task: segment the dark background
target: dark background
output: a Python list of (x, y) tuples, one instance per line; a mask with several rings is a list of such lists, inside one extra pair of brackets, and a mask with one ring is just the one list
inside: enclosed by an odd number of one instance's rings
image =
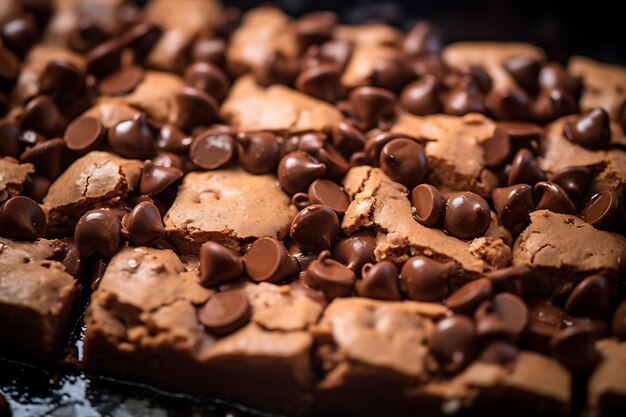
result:
[(570, 55), (581, 54), (605, 61), (626, 65), (626, 17), (618, 8), (619, 0), (610, 2), (606, 0), (576, 1), (542, 1), (532, 0), (511, 2), (494, 0), (475, 1), (469, 0), (408, 0), (404, 1), (356, 0), (278, 0), (267, 2), (244, 0), (222, 0), (227, 5), (232, 5), (247, 9), (264, 3), (277, 5), (295, 17), (312, 10), (332, 10), (338, 13), (343, 23), (361, 23), (368, 20), (382, 20), (404, 29), (409, 28), (413, 22), (425, 19), (434, 22), (441, 30), (447, 43), (459, 40), (507, 40), (531, 42), (545, 49), (550, 59), (565, 62)]

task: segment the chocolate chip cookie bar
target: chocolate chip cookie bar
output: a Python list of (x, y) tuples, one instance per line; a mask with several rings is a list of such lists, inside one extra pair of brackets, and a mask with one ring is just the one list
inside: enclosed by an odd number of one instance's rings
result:
[[(626, 410), (626, 68), (575, 56), (564, 67), (535, 45), (510, 42), (459, 42), (444, 46), (437, 27), (419, 21), (406, 33), (379, 21), (345, 26), (333, 12), (315, 12), (294, 18), (269, 5), (243, 12), (213, 0), (151, 0), (143, 9), (126, 0), (43, 2), (7, 0), (0, 7), (0, 356), (66, 371), (69, 362), (88, 373), (146, 385), (168, 392), (222, 400), (278, 415), (389, 416), (410, 416), (623, 416)], [(71, 358), (69, 330), (78, 319), (84, 355)], [(0, 395), (0, 416), (9, 407)]]

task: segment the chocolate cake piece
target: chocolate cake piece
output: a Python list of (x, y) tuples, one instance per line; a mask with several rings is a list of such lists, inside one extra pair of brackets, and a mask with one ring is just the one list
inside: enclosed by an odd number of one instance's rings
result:
[(611, 339), (608, 339), (597, 342), (596, 347), (602, 357), (601, 362), (590, 377), (587, 389), (589, 411), (591, 416), (600, 417), (619, 416), (626, 407), (626, 379), (623, 374), (623, 370), (626, 365), (626, 343)]
[(13, 158), (7, 157), (2, 157), (0, 160), (0, 203), (16, 195), (18, 195), (23, 191), (24, 183), (26, 182), (28, 175), (34, 172), (33, 166), (29, 163), (21, 164)]

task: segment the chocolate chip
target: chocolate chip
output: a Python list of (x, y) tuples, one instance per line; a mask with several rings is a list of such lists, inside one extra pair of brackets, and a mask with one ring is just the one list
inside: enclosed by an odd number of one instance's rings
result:
[(440, 221), (444, 212), (446, 201), (442, 195), (434, 186), (427, 184), (420, 184), (413, 189), (410, 195), (410, 200), (414, 210), (413, 214), (416, 221), (421, 224), (428, 227), (435, 227)]
[(262, 64), (255, 67), (253, 73), (255, 79), (261, 86), (269, 86), (275, 84), (293, 85), (294, 80), (299, 72), (299, 64), (296, 59), (290, 58), (279, 52), (274, 52), (268, 56)]
[(515, 360), (519, 353), (519, 349), (516, 345), (500, 340), (492, 341), (484, 347), (478, 359), (478, 360), (485, 363), (501, 365), (505, 365)]
[(588, 167), (581, 166), (576, 167), (568, 167), (558, 170), (554, 175), (551, 182), (558, 184), (567, 194), (573, 201), (576, 201), (582, 197), (591, 179), (591, 172)]
[(224, 336), (237, 330), (249, 322), (252, 314), (252, 310), (246, 294), (243, 290), (227, 290), (213, 294), (205, 304), (199, 309), (198, 316), (199, 322), (204, 325), (207, 332), (219, 336)]
[(182, 171), (186, 169), (185, 167), (186, 163), (181, 156), (175, 154), (170, 152), (159, 152), (152, 160), (153, 164), (156, 166), (170, 168), (176, 168)]
[(84, 116), (76, 119), (68, 125), (63, 136), (64, 141), (67, 148), (79, 154), (83, 154), (96, 149), (99, 148), (104, 141), (106, 134), (106, 130), (99, 120), (89, 116)]
[(373, 73), (371, 77), (372, 85), (386, 89), (397, 93), (409, 82), (415, 78), (415, 74), (411, 67), (410, 63), (403, 57), (395, 57), (391, 58), (381, 59), (374, 61), (373, 69)]
[(413, 188), (424, 180), (428, 171), (428, 162), (424, 150), (421, 145), (412, 139), (404, 138), (398, 138), (392, 140), (385, 145), (380, 152), (379, 163), (383, 171), (393, 180), (401, 183), (409, 188)]
[(23, 130), (27, 130), (31, 129), (43, 134), (47, 137), (56, 137), (61, 136), (65, 127), (67, 122), (52, 99), (48, 96), (39, 95), (30, 100), (23, 110), (20, 122), (20, 126)]
[(558, 307), (546, 301), (539, 301), (530, 306), (529, 311), (530, 322), (529, 324), (526, 343), (531, 349), (546, 353), (549, 349), (549, 342), (554, 335), (564, 326), (564, 312)]
[(332, 179), (339, 181), (346, 174), (350, 167), (349, 163), (337, 149), (329, 143), (324, 143), (323, 147), (318, 150), (314, 154), (314, 156), (318, 161), (326, 166), (326, 176)]
[(301, 193), (297, 193), (292, 196), (292, 204), (294, 204), (298, 210), (301, 210), (307, 207), (311, 204), (309, 197), (307, 193), (303, 193), (299, 192)]
[(457, 372), (464, 368), (474, 357), (478, 348), (478, 339), (476, 335), (474, 325), (471, 320), (466, 317), (458, 315), (452, 315), (441, 320), (437, 323), (428, 341), (428, 347), (447, 372)]
[(614, 313), (612, 319), (612, 324), (611, 329), (612, 335), (620, 340), (626, 340), (626, 301), (622, 301), (617, 308)]
[(139, 190), (140, 194), (152, 196), (160, 193), (168, 187), (173, 184), (183, 176), (183, 172), (179, 169), (174, 167), (167, 167), (155, 165), (152, 161), (145, 161), (139, 183)]
[(492, 284), (494, 293), (510, 292), (519, 296), (524, 297), (528, 291), (528, 279), (531, 271), (530, 268), (523, 266), (510, 266), (512, 267), (503, 268), (492, 271), (485, 274), (485, 278), (489, 279)]
[(512, 153), (513, 145), (512, 140), (506, 130), (498, 126), (495, 127), (494, 133), (491, 137), (480, 143), (483, 151), (483, 158), (485, 166), (489, 168), (500, 168), (504, 166), (509, 159)]
[(0, 33), (0, 37), (4, 46), (14, 52), (19, 57), (23, 59), (31, 48), (38, 42), (39, 36), (39, 32), (35, 21), (31, 15), (25, 15), (25, 17), (12, 20), (7, 22), (3, 25)]
[(21, 196), (15, 196), (5, 201), (0, 208), (0, 230), (3, 237), (28, 240), (34, 240), (45, 236), (47, 225), (45, 214), (39, 205), (33, 200), (27, 197)]
[(54, 253), (51, 259), (62, 263), (66, 272), (76, 278), (81, 277), (84, 267), (78, 249), (72, 239), (66, 239), (53, 241), (54, 243)]
[(299, 47), (302, 52), (311, 45), (321, 44), (327, 41), (331, 38), (334, 28), (337, 22), (337, 16), (335, 13), (322, 11), (323, 12), (315, 12), (307, 13), (295, 21), (295, 30)]
[(214, 97), (217, 101), (221, 102), (226, 97), (230, 84), (228, 78), (220, 68), (212, 64), (204, 62), (197, 62), (187, 67), (184, 73), (184, 78), (187, 85), (202, 91)]
[(591, 325), (577, 324), (559, 331), (555, 334), (550, 341), (551, 354), (555, 357), (564, 365), (572, 371), (585, 373), (591, 371), (600, 359), (598, 352), (595, 349), (595, 343), (597, 339), (596, 333)]
[(244, 264), (242, 256), (238, 253), (215, 242), (209, 241), (202, 244), (199, 251), (200, 269), (199, 281), (202, 286), (207, 287), (214, 287), (240, 278), (243, 274), (244, 268)]
[(398, 272), (398, 268), (391, 262), (385, 260), (374, 264), (368, 263), (364, 265), (361, 272), (361, 279), (357, 284), (357, 294), (362, 297), (384, 300), (394, 301), (402, 299), (399, 287)]
[(337, 297), (345, 297), (351, 295), (354, 289), (356, 277), (353, 271), (335, 260), (330, 259), (330, 252), (326, 250), (321, 252), (317, 260), (313, 261), (305, 273), (305, 279), (307, 284), (312, 288), (322, 291), (327, 299), (331, 300)]
[(451, 195), (448, 199), (445, 209), (444, 225), (445, 229), (450, 235), (463, 239), (472, 239), (482, 235), (488, 229), (491, 219), (489, 205), (481, 196), (471, 192), (459, 192)]
[(119, 244), (121, 233), (121, 223), (119, 218), (113, 211), (105, 209), (90, 210), (80, 218), (76, 226), (74, 233), (74, 240), (83, 259), (89, 258), (93, 255), (106, 260), (110, 259), (117, 251)]
[(8, 122), (0, 122), (0, 156), (8, 156), (18, 158), (21, 152), (21, 147), (19, 141), (21, 133), (20, 128), (16, 124)]
[(133, 50), (134, 54), (133, 58), (133, 62), (139, 64), (143, 63), (148, 56), (153, 47), (159, 39), (162, 33), (162, 29), (152, 23), (141, 22), (126, 31), (120, 38), (122, 44)]
[(498, 90), (492, 90), (487, 96), (485, 102), (488, 112), (495, 118), (501, 120), (524, 120), (529, 117), (530, 109), (530, 99), (526, 93), (522, 90), (514, 89), (504, 91)]
[(333, 127), (332, 132), (332, 142), (336, 149), (344, 155), (344, 157), (349, 157), (354, 153), (363, 149), (366, 141), (365, 135), (357, 128), (352, 124), (342, 120), (338, 125)]
[(236, 147), (234, 134), (216, 129), (208, 129), (195, 135), (189, 151), (190, 158), (193, 163), (203, 169), (208, 170), (212, 170), (224, 167), (232, 162), (236, 153)]
[(20, 157), (20, 162), (25, 163), (32, 163), (35, 167), (37, 173), (46, 176), (49, 180), (54, 180), (60, 175), (67, 164), (65, 156), (66, 148), (63, 139), (58, 138), (39, 143), (22, 153)]
[(348, 41), (338, 40), (333, 40), (318, 46), (309, 47), (306, 57), (309, 62), (313, 61), (313, 65), (309, 65), (308, 68), (326, 63), (330, 63), (338, 65), (341, 71), (343, 71), (347, 65), (351, 56), (354, 47), (352, 43)]
[(456, 264), (452, 261), (442, 263), (423, 256), (415, 256), (408, 259), (404, 264), (399, 275), (405, 292), (410, 300), (419, 301), (439, 302), (449, 294), (449, 284), (451, 277), (456, 273)]
[(494, 296), (493, 300), (483, 302), (478, 308), (475, 313), (476, 327), (477, 334), (483, 337), (501, 336), (513, 342), (517, 341), (525, 330), (529, 321), (529, 312), (527, 307), (522, 299), (515, 295), (510, 293), (501, 293)]
[(288, 194), (292, 195), (298, 192), (305, 192), (314, 180), (323, 176), (326, 172), (326, 165), (315, 160), (307, 154), (303, 152), (290, 152), (284, 156), (280, 161), (277, 172), (280, 185)]
[(294, 257), (289, 255), (285, 247), (282, 242), (274, 238), (268, 237), (264, 237), (255, 241), (248, 250), (243, 257), (244, 265), (246, 274), (253, 280), (257, 282), (261, 282), (266, 281), (274, 283), (278, 283), (297, 275), (300, 269), (298, 262)]
[(374, 253), (376, 246), (376, 238), (373, 232), (367, 230), (363, 230), (340, 240), (335, 245), (333, 251), (333, 258), (342, 263), (359, 275), (362, 268), (366, 263), (375, 262), (375, 257)]
[(535, 194), (539, 200), (537, 206), (537, 210), (549, 210), (556, 213), (567, 214), (574, 214), (576, 211), (576, 207), (567, 195), (566, 193), (557, 183), (541, 181), (535, 184), (534, 189)]
[(159, 210), (153, 203), (145, 201), (136, 205), (129, 214), (123, 217), (123, 226), (128, 235), (129, 242), (136, 246), (152, 246), (157, 244), (162, 240), (165, 235), (165, 230)]
[(15, 56), (13, 52), (1, 46), (0, 47), (0, 85), (3, 85), (3, 82), (12, 82), (16, 79), (19, 72), (20, 64), (19, 59)]
[(84, 95), (87, 89), (87, 83), (86, 74), (72, 63), (64, 60), (53, 60), (45, 68), (40, 78), (39, 89), (39, 93), (49, 95), (57, 99), (57, 104), (64, 100), (75, 98)]
[(581, 218), (598, 229), (607, 230), (613, 228), (619, 221), (620, 204), (618, 195), (612, 191), (602, 191), (592, 196), (580, 214)]
[(222, 67), (225, 61), (227, 46), (225, 39), (215, 38), (213, 39), (199, 39), (195, 41), (191, 49), (191, 58), (192, 62), (204, 62), (213, 64), (219, 67)]
[(309, 186), (308, 193), (309, 200), (311, 204), (322, 204), (327, 206), (334, 210), (337, 215), (340, 216), (344, 214), (350, 204), (349, 196), (335, 183), (329, 180), (317, 179)]
[(549, 89), (558, 88), (567, 91), (572, 97), (578, 97), (582, 84), (580, 77), (570, 76), (565, 70), (561, 64), (552, 62), (544, 66), (539, 73), (538, 80), (542, 89)]
[(624, 245), (621, 251), (618, 260), (620, 273), (621, 272), (622, 277), (626, 277), (626, 245)]
[(320, 252), (324, 250), (330, 249), (332, 243), (339, 233), (339, 220), (334, 211), (330, 208), (320, 204), (313, 204), (300, 211), (295, 217), (292, 222), (290, 232), (291, 237), (294, 241), (302, 250), (314, 252)]
[(577, 112), (577, 106), (575, 101), (571, 94), (565, 90), (558, 88), (546, 88), (541, 90), (531, 108), (531, 115), (533, 119), (541, 123), (546, 123), (555, 119), (561, 116)]
[(579, 282), (574, 288), (569, 296), (565, 305), (565, 311), (569, 314), (576, 317), (597, 315), (601, 317), (605, 317), (609, 314), (611, 302), (611, 286), (607, 279), (601, 275), (592, 275)]
[(99, 90), (102, 95), (111, 96), (117, 96), (129, 94), (143, 81), (145, 75), (142, 67), (132, 66), (116, 72), (106, 77), (99, 84)]
[(400, 95), (400, 103), (403, 109), (413, 114), (422, 116), (437, 113), (441, 111), (441, 105), (439, 101), (438, 88), (438, 83), (436, 78), (430, 74), (426, 74), (418, 80), (410, 83), (403, 89)]
[(50, 179), (41, 175), (33, 174), (28, 177), (26, 182), (24, 183), (24, 187), (23, 194), (26, 196), (31, 198), (38, 203), (42, 203), (43, 198), (47, 195), (50, 186), (52, 182)]
[(275, 134), (268, 132), (259, 132), (257, 133), (240, 133), (237, 137), (238, 161), (245, 170), (253, 174), (265, 174), (274, 172), (280, 159), (280, 143), (278, 138)]
[(175, 118), (177, 126), (185, 131), (189, 132), (194, 128), (200, 126), (207, 126), (219, 119), (218, 112), (218, 103), (213, 97), (198, 89), (191, 87), (185, 87), (182, 91), (176, 94), (177, 110)]
[(541, 67), (541, 62), (537, 59), (525, 56), (515, 56), (506, 60), (503, 64), (504, 67), (514, 79), (518, 85), (530, 93), (534, 93), (538, 90), (539, 74)]
[(465, 79), (451, 91), (445, 95), (442, 102), (443, 110), (446, 114), (461, 116), (471, 112), (485, 113), (486, 109), (483, 95), (479, 90), (475, 82)]
[(490, 280), (485, 278), (481, 278), (471, 281), (470, 281), (462, 286), (454, 292), (446, 299), (446, 306), (454, 312), (459, 314), (472, 315), (481, 303), (491, 298), (493, 294), (493, 286)]
[(339, 99), (342, 93), (340, 79), (341, 75), (338, 66), (334, 64), (324, 64), (304, 71), (299, 74), (295, 81), (295, 85), (296, 89), (316, 98), (333, 103)]
[(47, 138), (41, 134), (33, 130), (24, 130), (19, 137), (18, 140), (26, 149), (29, 149), (36, 145), (41, 143), (46, 142)]
[(121, 66), (123, 44), (117, 39), (112, 39), (102, 43), (88, 52), (86, 56), (87, 66), (87, 71), (92, 74), (98, 77), (103, 77), (119, 70)]
[(508, 176), (507, 185), (522, 184), (528, 184), (532, 186), (538, 182), (547, 180), (543, 172), (539, 167), (533, 154), (527, 149), (520, 149), (516, 154), (512, 161)]
[(177, 154), (185, 155), (189, 153), (189, 149), (193, 139), (191, 136), (187, 135), (174, 125), (168, 123), (163, 125), (159, 131), (157, 142), (159, 149)]
[(409, 56), (416, 57), (429, 54), (438, 54), (442, 49), (442, 40), (439, 32), (433, 25), (425, 21), (416, 24), (407, 34), (402, 45), (404, 53)]
[(509, 187), (497, 188), (492, 191), (492, 199), (494, 207), (503, 226), (505, 227), (515, 235), (517, 235), (523, 231), (527, 225), (530, 217), (530, 212), (535, 211), (535, 204), (532, 187), (527, 184), (518, 184)]
[(610, 122), (608, 113), (603, 108), (597, 108), (583, 115), (565, 123), (563, 127), (563, 131), (566, 138), (575, 143), (588, 149), (595, 150), (606, 149), (610, 146), (611, 138)]
[(363, 123), (365, 130), (375, 126), (379, 120), (391, 116), (394, 111), (396, 96), (391, 91), (376, 87), (363, 86), (355, 88), (350, 94), (349, 101), (354, 112), (354, 116)]
[(155, 153), (156, 149), (155, 137), (145, 115), (141, 114), (136, 116), (132, 119), (123, 121), (119, 123), (114, 127), (108, 130), (108, 144), (114, 151), (123, 157), (127, 158), (148, 159)]

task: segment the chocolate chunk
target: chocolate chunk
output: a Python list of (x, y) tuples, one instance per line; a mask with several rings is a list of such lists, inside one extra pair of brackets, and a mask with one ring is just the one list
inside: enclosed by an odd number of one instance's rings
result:
[(159, 210), (153, 203), (145, 201), (135, 206), (132, 211), (123, 218), (123, 226), (128, 235), (129, 242), (136, 246), (152, 246), (157, 244), (162, 240), (165, 235), (165, 230)]
[(161, 166), (157, 165), (151, 161), (146, 161), (143, 167), (139, 183), (139, 194), (151, 196), (159, 194), (169, 186), (173, 184), (183, 176), (183, 172), (179, 168)]
[(484, 347), (478, 359), (479, 361), (492, 364), (505, 365), (515, 360), (519, 353), (519, 349), (516, 345), (500, 340), (492, 341)]
[(459, 192), (451, 195), (448, 199), (445, 209), (444, 226), (447, 232), (453, 236), (463, 239), (472, 239), (482, 235), (488, 229), (491, 219), (489, 206), (485, 200), (477, 194), (470, 192)]
[(337, 297), (345, 297), (351, 295), (354, 289), (356, 277), (353, 271), (335, 260), (330, 259), (330, 252), (326, 250), (321, 252), (317, 260), (313, 261), (305, 273), (305, 279), (307, 284), (314, 289), (321, 290), (327, 299), (331, 300)]
[(209, 241), (202, 244), (199, 251), (200, 268), (199, 283), (205, 287), (214, 287), (240, 278), (243, 274), (244, 268), (244, 264), (242, 256), (238, 253), (215, 242)]
[(425, 152), (421, 145), (412, 139), (404, 138), (398, 138), (392, 140), (385, 145), (380, 152), (379, 163), (384, 172), (393, 180), (401, 183), (409, 188), (413, 188), (424, 180), (428, 171), (428, 164)]
[(87, 65), (87, 71), (92, 74), (98, 77), (103, 77), (119, 70), (121, 66), (123, 45), (121, 41), (117, 39), (111, 39), (90, 50), (86, 55)]
[(219, 67), (223, 66), (225, 59), (227, 47), (225, 39), (215, 38), (213, 39), (199, 39), (195, 41), (191, 49), (191, 58), (192, 62), (204, 62), (213, 64)]
[(336, 14), (332, 12), (321, 11), (308, 13), (299, 18), (295, 23), (295, 30), (299, 47), (302, 52), (311, 45), (322, 44), (330, 39), (338, 19)]
[(39, 205), (33, 200), (27, 197), (21, 196), (15, 196), (5, 201), (0, 208), (0, 232), (4, 237), (11, 238), (29, 240), (34, 240), (45, 236), (47, 225), (45, 214)]
[(416, 57), (429, 54), (438, 54), (442, 48), (442, 40), (439, 32), (431, 23), (424, 21), (416, 24), (413, 27), (405, 37), (402, 47), (405, 54), (409, 56)]
[(330, 249), (332, 243), (338, 235), (339, 229), (339, 220), (335, 212), (330, 208), (320, 204), (314, 204), (307, 207), (298, 213), (293, 220), (290, 231), (291, 237), (298, 246), (305, 251), (318, 252)]
[(552, 179), (552, 182), (558, 184), (567, 194), (573, 201), (576, 201), (582, 197), (591, 179), (591, 172), (588, 167), (581, 166), (577, 167), (568, 167), (561, 169), (555, 173)]
[(344, 156), (349, 158), (354, 153), (362, 150), (365, 146), (366, 138), (364, 134), (357, 128), (353, 124), (346, 121), (342, 121), (332, 129), (332, 142), (336, 149), (341, 152)]
[(358, 275), (361, 271), (362, 267), (367, 263), (375, 262), (375, 257), (374, 253), (376, 246), (376, 237), (372, 231), (364, 230), (342, 239), (335, 244), (333, 251), (333, 258), (342, 263), (352, 270)]
[(12, 51), (19, 57), (23, 59), (31, 48), (36, 44), (39, 38), (39, 32), (35, 21), (31, 15), (25, 15), (24, 17), (12, 20), (5, 23), (2, 27), (0, 34), (0, 38), (4, 46)]
[(565, 191), (558, 184), (551, 182), (540, 181), (535, 184), (534, 189), (535, 194), (539, 200), (537, 207), (538, 211), (544, 209), (557, 213), (568, 214), (574, 214), (576, 211), (576, 207), (567, 195)]
[(308, 192), (308, 196), (310, 204), (322, 204), (329, 207), (334, 210), (337, 215), (340, 216), (344, 214), (350, 204), (350, 198), (337, 184), (329, 180), (317, 179), (309, 186)]
[(592, 196), (580, 214), (581, 218), (598, 229), (607, 230), (613, 228), (619, 221), (620, 204), (618, 195), (612, 191), (602, 191)]
[(523, 231), (527, 225), (530, 217), (530, 212), (535, 210), (535, 204), (532, 187), (527, 184), (519, 184), (508, 187), (497, 188), (492, 191), (492, 199), (494, 207), (502, 224), (516, 236)]
[(299, 63), (294, 59), (290, 58), (279, 52), (272, 52), (262, 64), (255, 67), (253, 73), (255, 79), (261, 86), (269, 86), (275, 84), (279, 84), (292, 85), (299, 71)]
[(357, 284), (357, 293), (359, 296), (382, 300), (388, 300), (393, 301), (402, 299), (399, 287), (398, 270), (394, 263), (388, 261), (382, 261), (374, 264), (368, 263), (363, 266), (361, 273), (361, 279)]
[(530, 111), (530, 99), (526, 93), (522, 90), (516, 89), (505, 90), (507, 91), (493, 90), (487, 95), (485, 103), (488, 111), (495, 118), (501, 120), (525, 120), (529, 117)]
[(472, 315), (481, 303), (491, 298), (493, 294), (493, 286), (490, 280), (485, 278), (480, 278), (466, 283), (448, 297), (446, 301), (447, 307), (458, 314)]
[(565, 90), (558, 88), (547, 88), (541, 90), (531, 108), (531, 115), (534, 120), (542, 123), (546, 123), (561, 116), (577, 112), (577, 106), (575, 101), (571, 94)]
[(30, 100), (25, 107), (22, 114), (20, 122), (20, 127), (24, 130), (34, 130), (48, 137), (56, 137), (61, 136), (65, 127), (67, 122), (52, 99), (48, 96), (39, 95)]
[(565, 305), (565, 311), (569, 314), (576, 317), (597, 315), (601, 317), (605, 317), (610, 313), (611, 297), (611, 286), (607, 279), (601, 275), (592, 275), (579, 282), (574, 288), (569, 296)]
[(216, 129), (208, 129), (195, 135), (192, 142), (189, 153), (190, 158), (193, 163), (203, 169), (208, 170), (212, 170), (224, 167), (231, 163), (235, 156), (236, 152), (236, 147), (234, 134)]
[(294, 257), (289, 255), (286, 248), (281, 241), (271, 237), (264, 237), (255, 241), (244, 255), (243, 260), (246, 274), (253, 280), (257, 282), (267, 281), (274, 283), (278, 283), (297, 275), (300, 269), (298, 262)]
[(141, 114), (132, 119), (123, 121), (119, 123), (114, 127), (108, 130), (108, 145), (118, 154), (126, 158), (148, 159), (155, 153), (156, 149), (155, 137), (145, 115)]
[(358, 87), (351, 92), (349, 97), (349, 101), (354, 112), (354, 116), (363, 123), (364, 128), (368, 129), (375, 126), (379, 120), (391, 116), (394, 111), (396, 96), (391, 91), (376, 87), (364, 86), (366, 87)]
[(0, 157), (5, 156), (12, 156), (10, 157), (18, 158), (21, 152), (20, 139), (21, 132), (19, 127), (16, 124), (8, 122), (0, 122)]
[(177, 154), (185, 155), (189, 153), (189, 149), (193, 140), (191, 136), (187, 135), (174, 125), (168, 123), (163, 125), (159, 131), (157, 142), (159, 149)]
[(214, 98), (203, 91), (192, 87), (185, 87), (182, 91), (176, 94), (177, 112), (175, 120), (177, 125), (185, 131), (189, 132), (194, 128), (200, 126), (207, 126), (219, 119), (218, 112), (218, 103)]
[(224, 336), (237, 330), (249, 322), (252, 314), (252, 310), (246, 294), (243, 290), (227, 290), (213, 294), (205, 304), (198, 310), (198, 321), (203, 324), (207, 332), (219, 336)]
[(444, 370), (452, 373), (457, 372), (464, 368), (474, 357), (478, 348), (478, 341), (473, 322), (466, 317), (458, 315), (453, 315), (439, 321), (436, 325), (428, 341), (428, 346), (430, 350), (441, 364)]
[(42, 203), (43, 198), (47, 195), (49, 189), (52, 182), (49, 178), (41, 175), (34, 174), (29, 176), (24, 184), (24, 188), (23, 193), (26, 196), (31, 198), (38, 203)]
[(63, 136), (64, 141), (67, 148), (79, 154), (83, 154), (96, 149), (99, 148), (105, 139), (106, 131), (104, 127), (99, 120), (89, 116), (84, 116), (76, 119), (68, 125)]
[(184, 74), (184, 78), (187, 85), (202, 91), (214, 97), (217, 101), (221, 102), (227, 95), (230, 84), (228, 78), (220, 68), (212, 64), (204, 62), (197, 62), (187, 67)]
[(66, 157), (66, 149), (64, 140), (59, 138), (39, 143), (22, 153), (20, 157), (20, 162), (25, 163), (25, 162), (32, 163), (35, 167), (37, 173), (46, 176), (49, 180), (54, 180), (60, 175), (67, 164)]
[(515, 80), (518, 85), (530, 93), (534, 93), (538, 90), (539, 77), (539, 73), (541, 69), (541, 62), (534, 58), (522, 55), (509, 58), (503, 64), (504, 67)]
[(541, 171), (533, 154), (527, 149), (520, 149), (516, 154), (512, 162), (508, 175), (507, 183), (508, 185), (521, 184), (528, 184), (533, 186), (538, 182), (546, 180), (545, 174)]
[(611, 329), (612, 335), (620, 340), (626, 340), (626, 301), (622, 301), (616, 309), (613, 315)]
[(373, 73), (371, 77), (372, 85), (392, 91), (395, 93), (399, 92), (406, 84), (415, 78), (415, 74), (409, 62), (403, 57), (394, 57), (392, 58), (375, 60), (373, 67)]
[(611, 138), (610, 122), (608, 113), (603, 108), (597, 108), (573, 120), (566, 122), (563, 127), (563, 131), (566, 138), (575, 143), (588, 149), (595, 150), (606, 149), (610, 146)]
[(558, 359), (561, 363), (572, 371), (584, 373), (591, 371), (600, 359), (599, 354), (595, 349), (595, 343), (597, 340), (597, 335), (595, 330), (592, 325), (580, 323), (571, 326), (557, 332), (550, 341), (551, 354)]
[(121, 232), (121, 223), (119, 218), (113, 211), (105, 209), (90, 210), (80, 218), (76, 226), (74, 233), (74, 240), (82, 258), (87, 259), (94, 255), (105, 260), (110, 259), (117, 251), (119, 244)]
[(86, 74), (72, 63), (64, 60), (54, 60), (49, 63), (44, 70), (40, 78), (39, 89), (39, 93), (49, 95), (55, 98), (59, 104), (64, 100), (72, 99), (84, 95), (87, 88)]
[(442, 263), (423, 256), (415, 256), (408, 259), (404, 264), (400, 273), (400, 278), (405, 292), (410, 300), (419, 301), (439, 302), (447, 296), (449, 292), (449, 281), (456, 271), (456, 264), (452, 261)]
[(438, 83), (436, 78), (430, 74), (426, 74), (418, 80), (407, 85), (402, 91), (400, 95), (400, 103), (403, 109), (413, 114), (422, 116), (437, 113), (441, 111), (441, 105), (439, 101), (438, 88)]
[(295, 86), (297, 90), (316, 98), (333, 103), (339, 99), (342, 93), (340, 79), (341, 74), (337, 65), (333, 64), (326, 64), (308, 69), (299, 74), (295, 81)]
[(61, 262), (65, 268), (66, 272), (76, 278), (81, 277), (84, 268), (83, 261), (81, 260), (79, 251), (72, 239), (65, 239), (61, 240), (55, 240), (56, 244), (54, 249), (54, 253), (51, 259)]
[(546, 89), (559, 88), (568, 92), (571, 96), (576, 97), (578, 96), (582, 85), (580, 77), (572, 76), (567, 73), (561, 64), (553, 62), (543, 66), (539, 73), (538, 80), (541, 88)]
[(143, 81), (145, 73), (141, 67), (131, 66), (108, 76), (99, 83), (99, 90), (102, 95), (113, 96), (125, 95), (130, 93)]
[(323, 176), (326, 172), (326, 165), (315, 160), (307, 154), (303, 152), (290, 152), (281, 158), (278, 168), (278, 179), (281, 186), (287, 193), (292, 195), (298, 192), (305, 192), (314, 180)]
[(281, 149), (279, 139), (275, 134), (268, 132), (258, 132), (256, 133), (240, 133), (237, 137), (238, 161), (245, 170), (253, 174), (265, 174), (274, 172), (279, 162)]
[(521, 298), (513, 294), (505, 292), (494, 296), (493, 300), (483, 302), (478, 308), (475, 313), (476, 327), (477, 334), (482, 337), (497, 337), (501, 336), (513, 342), (518, 340), (527, 327), (529, 320), (529, 312), (527, 306)]
[(440, 192), (433, 186), (429, 184), (420, 184), (413, 189), (410, 195), (411, 204), (414, 209), (414, 217), (417, 222), (428, 227), (434, 227), (439, 224), (440, 221), (444, 212), (446, 201)]

